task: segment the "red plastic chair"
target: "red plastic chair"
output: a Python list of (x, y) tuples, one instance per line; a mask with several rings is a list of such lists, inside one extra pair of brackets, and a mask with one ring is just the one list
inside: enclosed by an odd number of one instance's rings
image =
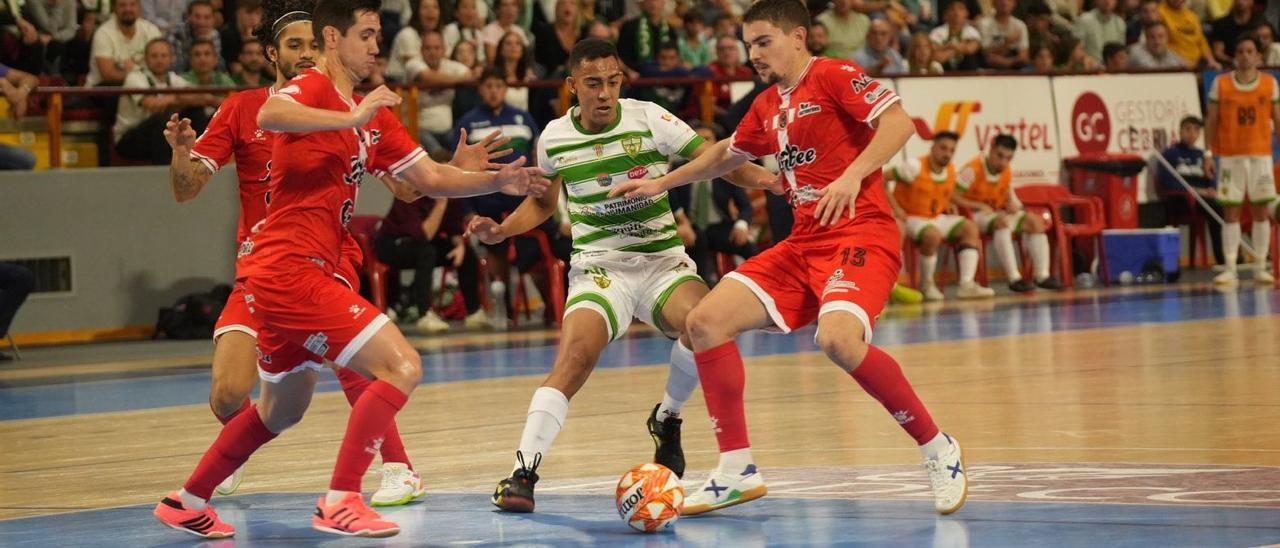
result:
[[(1110, 280), (1102, 231), (1105, 227), (1104, 205), (1098, 197), (1073, 195), (1065, 187), (1055, 184), (1034, 184), (1021, 186), (1015, 189), (1018, 198), (1025, 206), (1045, 209), (1049, 213), (1052, 226), (1048, 234), (1058, 254), (1060, 279), (1065, 286), (1072, 287), (1074, 282), (1074, 268), (1070, 245), (1074, 238), (1091, 238), (1096, 247), (1096, 252), (1102, 272), (1102, 283), (1109, 285)], [(1068, 223), (1063, 219), (1062, 208), (1070, 208), (1074, 214), (1074, 222)]]
[(1168, 223), (1172, 225), (1187, 225), (1190, 233), (1191, 242), (1189, 248), (1191, 267), (1206, 266), (1212, 263), (1209, 259), (1207, 243), (1206, 217), (1200, 205), (1191, 194), (1185, 191), (1162, 191), (1158, 193), (1162, 200), (1177, 201), (1185, 201), (1185, 213), (1168, 214)]
[[(914, 238), (904, 235), (903, 242), (903, 265), (907, 272), (910, 287), (921, 289), (921, 281), (919, 277), (918, 260), (919, 248)], [(939, 246), (939, 251), (945, 253), (944, 249), (949, 248), (957, 264), (959, 250), (958, 246), (944, 242)], [(985, 278), (985, 256), (983, 251), (979, 250), (980, 255), (978, 276)], [(935, 271), (935, 284), (938, 277), (943, 273), (946, 261), (942, 260)], [(940, 286), (945, 284), (937, 284)]]
[(389, 266), (378, 260), (373, 243), (375, 237), (382, 220), (381, 216), (373, 215), (354, 215), (346, 227), (352, 233), (363, 254), (363, 269), (368, 279), (369, 287), (373, 303), (380, 311), (387, 312), (387, 280), (390, 270)]
[[(566, 296), (564, 281), (566, 267), (565, 263), (555, 256), (551, 249), (546, 233), (536, 228), (530, 231), (515, 237), (508, 249), (508, 264), (515, 264), (517, 258), (514, 240), (524, 238), (532, 239), (539, 247), (543, 260), (532, 267), (528, 272), (542, 273), (546, 276), (550, 295), (544, 295), (544, 305), (551, 308), (553, 325), (559, 326), (563, 318)], [(528, 300), (528, 293), (523, 274), (517, 272), (515, 292), (512, 296), (512, 308), (508, 313), (514, 327), (518, 327), (519, 313), (523, 312), (527, 321), (531, 317), (531, 306)]]
[(721, 279), (726, 275), (736, 269), (737, 264), (734, 255), (726, 253), (716, 252), (716, 259), (718, 272)]

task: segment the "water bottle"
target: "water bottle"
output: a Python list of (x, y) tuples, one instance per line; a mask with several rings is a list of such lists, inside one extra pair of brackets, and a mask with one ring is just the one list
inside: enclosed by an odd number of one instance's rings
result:
[(495, 329), (503, 329), (507, 326), (508, 318), (505, 294), (505, 284), (500, 280), (494, 280), (490, 282), (489, 291), (489, 299), (491, 306), (489, 315), (490, 323)]
[(1135, 278), (1132, 272), (1128, 271), (1123, 271), (1118, 275), (1118, 280), (1120, 284), (1126, 286), (1131, 285), (1135, 282)]
[(1075, 280), (1075, 287), (1082, 289), (1090, 289), (1096, 286), (1096, 280), (1093, 274), (1087, 272), (1083, 272), (1076, 275)]

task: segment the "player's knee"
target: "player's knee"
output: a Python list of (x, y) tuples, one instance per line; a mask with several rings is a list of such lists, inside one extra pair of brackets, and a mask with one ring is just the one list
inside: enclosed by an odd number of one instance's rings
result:
[(997, 230), (1009, 228), (1009, 222), (1004, 216), (997, 218), (992, 227)]
[(817, 335), (817, 344), (828, 357), (838, 366), (847, 371), (852, 372), (867, 354), (868, 346), (861, 336), (854, 336), (842, 329), (830, 329), (824, 330), (820, 328)]
[(685, 320), (686, 332), (696, 345), (711, 345), (718, 344), (722, 339), (727, 337), (723, 332), (723, 322), (719, 317), (719, 311), (705, 305), (705, 300), (690, 311)]
[(301, 422), (305, 413), (305, 409), (285, 409), (280, 406), (276, 406), (269, 409), (262, 418), (263, 423), (272, 433), (279, 434)]
[(942, 240), (942, 236), (940, 232), (934, 229), (930, 228), (923, 233), (920, 238), (920, 246), (922, 250), (928, 252), (925, 254), (932, 254), (941, 244)]

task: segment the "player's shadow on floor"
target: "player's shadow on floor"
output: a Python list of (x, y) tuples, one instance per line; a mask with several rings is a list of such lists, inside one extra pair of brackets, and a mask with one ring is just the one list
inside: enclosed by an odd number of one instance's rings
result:
[(543, 513), (509, 514), (494, 509), (494, 513), (549, 526), (566, 527), (591, 536), (594, 542), (611, 545), (641, 545), (647, 547), (698, 545), (703, 546), (730, 546), (741, 547), (766, 546), (768, 538), (761, 521), (744, 518), (719, 517), (715, 519), (699, 518), (680, 518), (674, 525), (674, 530), (658, 533), (646, 534), (633, 530), (619, 518), (611, 520), (584, 519), (563, 513)]

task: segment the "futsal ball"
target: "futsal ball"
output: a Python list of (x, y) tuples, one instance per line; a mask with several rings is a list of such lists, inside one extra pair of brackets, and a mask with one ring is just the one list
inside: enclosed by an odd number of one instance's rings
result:
[(621, 477), (616, 490), (616, 504), (619, 515), (631, 528), (648, 534), (669, 529), (679, 517), (684, 499), (684, 489), (678, 477), (667, 467), (652, 463), (646, 463), (634, 467)]

